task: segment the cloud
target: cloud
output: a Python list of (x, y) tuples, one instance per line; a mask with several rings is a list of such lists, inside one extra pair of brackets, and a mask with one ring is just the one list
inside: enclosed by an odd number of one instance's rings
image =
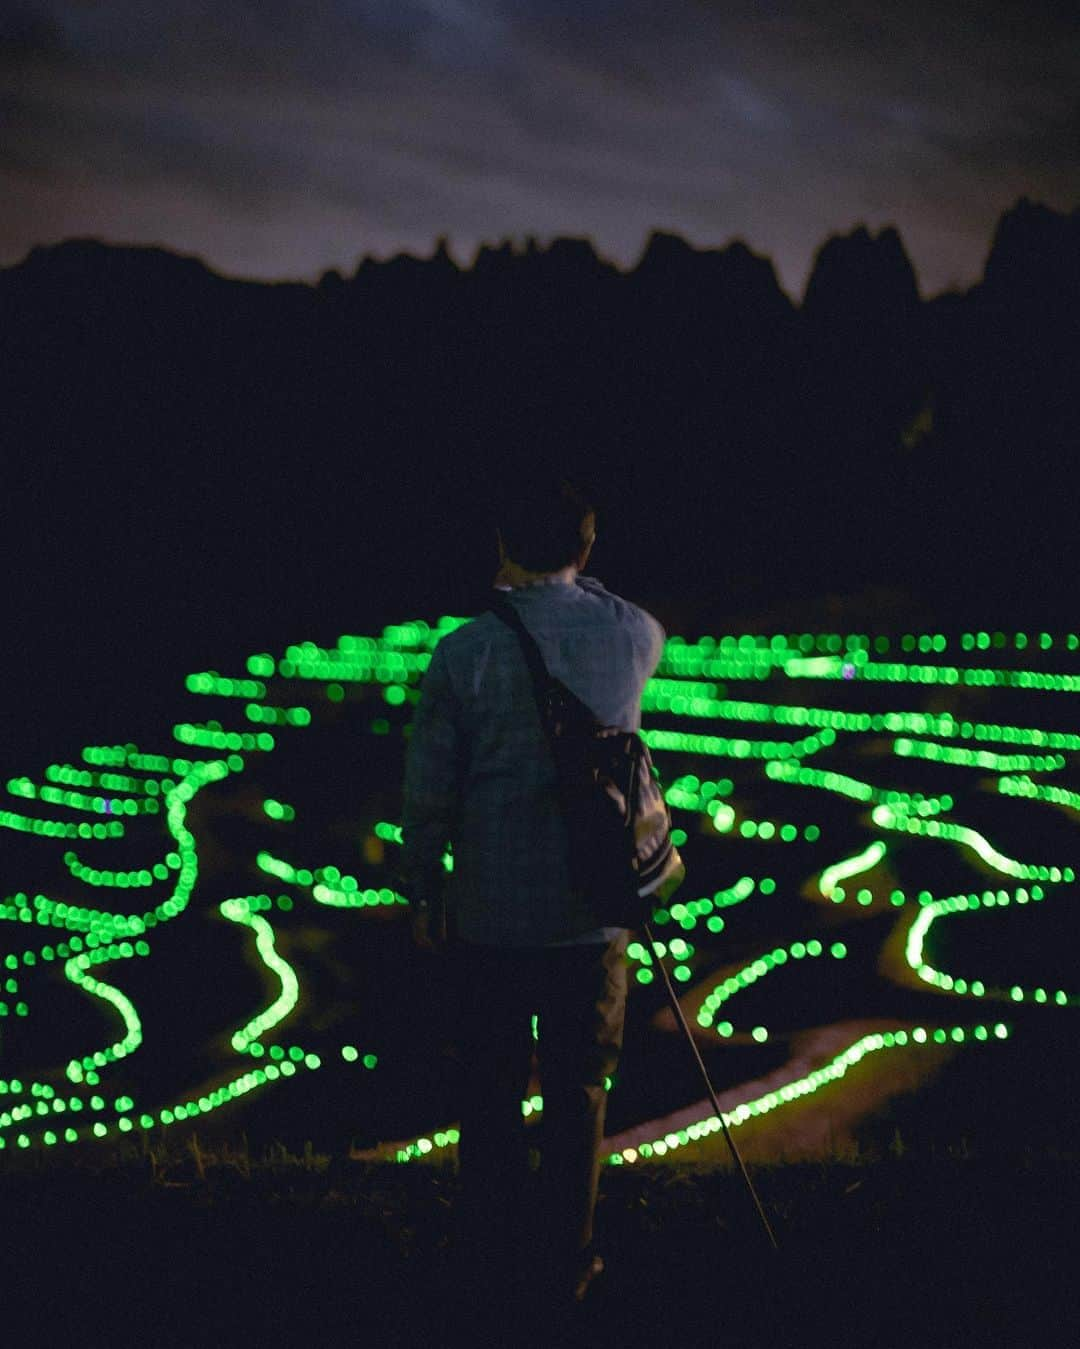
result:
[(257, 127), (222, 129), (210, 108), (197, 109), (163, 101), (149, 101), (125, 92), (66, 91), (64, 98), (52, 101), (25, 95), (0, 94), (0, 113), (12, 134), (0, 143), (0, 168), (41, 179), (101, 180), (132, 192), (159, 180), (205, 192), (226, 205), (241, 210), (257, 209), (282, 191), (299, 190), (310, 177), (299, 146), (259, 137)]
[[(0, 257), (10, 260), (41, 239), (40, 194), (50, 193), (49, 228), (80, 233), (80, 203), (94, 202), (99, 221), (111, 201), (120, 238), (159, 201), (194, 196), (220, 257), (249, 255), (238, 234), (257, 230), (287, 240), (284, 222), (303, 219), (306, 237), (282, 252), (279, 275), (310, 268), (311, 237), (339, 237), (349, 219), (357, 221), (355, 251), (446, 233), (466, 248), (511, 234), (592, 233), (599, 247), (629, 265), (652, 227), (679, 229), (700, 244), (742, 236), (758, 251), (773, 252), (791, 290), (825, 234), (857, 223), (897, 223), (907, 241), (920, 231), (939, 271), (955, 272), (966, 247), (975, 272), (997, 213), (1023, 191), (1048, 198), (1080, 192), (1076, 88), (1080, 87), (1080, 18), (1041, 0), (1024, 7), (946, 0), (870, 1), (853, 9), (819, 1), (762, 8), (746, 0), (430, 0), (233, 0), (57, 0), (19, 9), (0, 22), (0, 164), (15, 195), (0, 207)], [(199, 241), (185, 236), (176, 245), (198, 252)], [(157, 233), (167, 241), (174, 216)]]
[(1064, 172), (1080, 163), (1080, 97), (1055, 98), (1051, 95), (1032, 100), (1017, 101), (993, 124), (951, 125), (944, 119), (920, 134), (923, 143), (941, 152), (951, 165), (979, 171), (989, 164), (1047, 174)]

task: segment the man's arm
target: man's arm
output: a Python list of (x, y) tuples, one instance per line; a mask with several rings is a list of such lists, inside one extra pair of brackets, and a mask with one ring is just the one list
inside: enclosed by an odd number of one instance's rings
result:
[(401, 873), (403, 890), (416, 912), (440, 909), (445, 885), (445, 871), (442, 860), (458, 808), (458, 763), (461, 750), (460, 711), (440, 646), (436, 646), (423, 678), (406, 753), (403, 799)]

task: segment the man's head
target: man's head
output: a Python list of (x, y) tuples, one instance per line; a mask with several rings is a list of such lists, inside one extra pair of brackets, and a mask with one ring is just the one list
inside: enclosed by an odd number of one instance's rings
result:
[(500, 494), (493, 504), (493, 520), (500, 549), (500, 561), (514, 563), (521, 572), (538, 575), (560, 571), (571, 565), (581, 571), (586, 564), (595, 534), (595, 507), (581, 486), (560, 475), (522, 474)]

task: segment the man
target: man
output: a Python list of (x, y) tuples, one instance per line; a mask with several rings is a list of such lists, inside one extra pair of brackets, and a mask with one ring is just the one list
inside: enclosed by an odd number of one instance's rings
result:
[[(424, 676), (406, 758), (403, 818), (402, 888), (410, 900), (413, 937), (418, 945), (454, 960), (461, 980), (460, 1054), (464, 1075), (459, 1151), (464, 1226), (479, 1278), (497, 1286), (513, 1271), (499, 1264), (500, 1255), (512, 1261), (526, 1217), (517, 1206), (527, 1174), (527, 1150), (521, 1103), (527, 1094), (533, 1046), (530, 1018), (538, 1016), (536, 1048), (543, 1092), (540, 1238), (517, 1264), (527, 1284), (570, 1306), (604, 1267), (592, 1237), (606, 1105), (605, 1079), (613, 1074), (621, 1051), (627, 983), (627, 929), (599, 927), (587, 899), (570, 886), (565, 829), (551, 753), (541, 727), (529, 671), (516, 633), (488, 610), (439, 641)], [(600, 581), (582, 574), (595, 539), (596, 511), (579, 486), (540, 475), (528, 483), (519, 479), (494, 510), (500, 565), (495, 579), (540, 647), (546, 666), (606, 724), (639, 730), (641, 690), (659, 662), (666, 634), (653, 615), (607, 591)], [(440, 859), (451, 842), (454, 868), (448, 877)]]

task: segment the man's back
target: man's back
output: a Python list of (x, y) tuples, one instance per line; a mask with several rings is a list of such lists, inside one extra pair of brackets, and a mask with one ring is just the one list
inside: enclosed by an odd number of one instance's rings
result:
[[(426, 673), (406, 764), (403, 866), (407, 872), (424, 868), (449, 837), (453, 840), (454, 868), (448, 891), (448, 906), (458, 935), (463, 941), (500, 946), (537, 946), (581, 939), (604, 940), (584, 902), (573, 897), (567, 869), (565, 831), (558, 798), (554, 766), (539, 723), (531, 679), (517, 636), (494, 613), (486, 612), (441, 640)], [(601, 723), (639, 729), (641, 692), (661, 656), (666, 633), (653, 615), (609, 592), (595, 578), (578, 576), (572, 583), (556, 580), (503, 591), (537, 642), (548, 670), (591, 708)]]

